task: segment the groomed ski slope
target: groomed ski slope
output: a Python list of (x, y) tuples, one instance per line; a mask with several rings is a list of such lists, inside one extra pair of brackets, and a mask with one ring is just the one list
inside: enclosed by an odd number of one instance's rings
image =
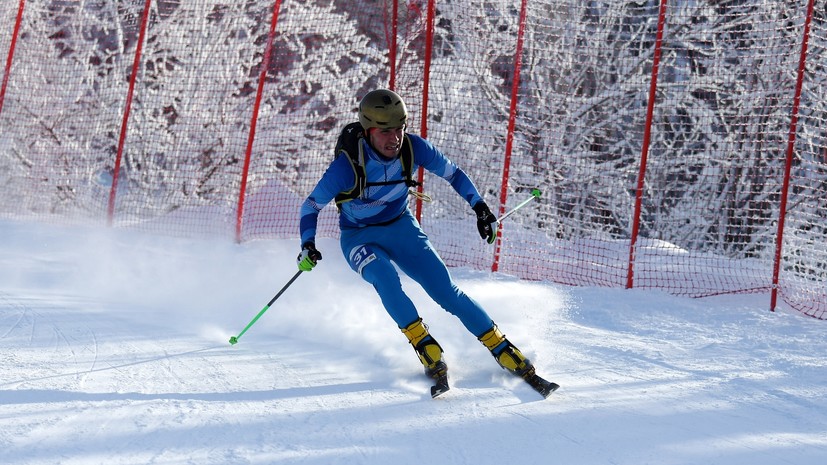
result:
[(296, 241), (257, 241), (238, 245), (226, 240), (186, 240), (119, 230), (73, 228), (0, 220), (0, 464), (41, 464), (367, 464), (372, 465), (597, 464), (814, 465), (827, 463), (827, 331), (826, 323), (788, 312), (769, 313), (767, 295), (739, 295), (693, 300), (648, 291), (568, 287), (455, 268), (459, 286), (483, 304), (505, 333), (534, 360), (540, 373), (563, 386), (547, 400), (501, 370), (481, 345), (451, 316), (436, 307), (411, 281), (404, 281), (431, 330), (445, 349), (453, 389), (433, 401), (418, 361), (371, 289), (347, 268), (334, 240), (319, 242), (324, 259), (312, 273), (305, 273), (233, 347), (226, 341), (237, 334), (295, 272)]

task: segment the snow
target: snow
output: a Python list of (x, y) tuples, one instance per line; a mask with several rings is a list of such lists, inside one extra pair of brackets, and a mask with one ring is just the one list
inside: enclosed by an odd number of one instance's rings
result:
[(236, 244), (224, 239), (185, 240), (123, 230), (70, 227), (0, 220), (0, 445), (0, 463), (7, 464), (497, 464), (827, 464), (827, 323), (786, 311), (768, 312), (766, 295), (736, 295), (692, 300), (649, 291), (564, 286), (454, 268), (459, 286), (483, 305), (505, 333), (535, 361), (539, 372), (563, 386), (547, 400), (501, 370), (474, 337), (408, 280), (403, 281), (432, 331), (445, 349), (453, 388), (439, 399), (430, 399), (426, 380), (410, 346), (383, 310), (373, 290), (348, 269), (334, 240), (319, 241), (324, 259), (313, 272), (303, 274), (233, 347), (229, 343), (295, 272), (296, 241), (258, 241)]

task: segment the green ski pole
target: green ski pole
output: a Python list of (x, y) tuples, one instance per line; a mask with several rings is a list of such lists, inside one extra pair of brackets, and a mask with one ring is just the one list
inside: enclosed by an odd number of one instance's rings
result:
[(534, 188), (531, 192), (532, 196), (522, 202), (515, 207), (510, 210), (497, 220), (498, 223), (500, 223), (509, 216), (535, 199), (540, 197), (541, 193), (540, 189)]
[(258, 321), (258, 320), (270, 307), (286, 290), (299, 276), (303, 271), (299, 270), (287, 283), (266, 305), (250, 322), (237, 336), (232, 336), (229, 340), (230, 345), (234, 345), (238, 343), (238, 339), (254, 324)]

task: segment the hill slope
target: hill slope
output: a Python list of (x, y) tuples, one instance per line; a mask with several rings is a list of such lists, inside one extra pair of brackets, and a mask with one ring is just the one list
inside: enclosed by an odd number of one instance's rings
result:
[(295, 241), (253, 242), (237, 245), (221, 241), (195, 241), (143, 235), (120, 230), (73, 229), (0, 221), (0, 432), (0, 462), (7, 464), (389, 464), (589, 463), (600, 464), (815, 464), (827, 461), (827, 343), (825, 323), (791, 314), (767, 312), (765, 296), (733, 296), (696, 300), (634, 290), (579, 288), (519, 281), (508, 277), (454, 269), (459, 285), (483, 304), (505, 333), (535, 361), (539, 371), (563, 386), (546, 401), (501, 370), (477, 341), (409, 281), (405, 282), (427, 323), (446, 350), (453, 389), (434, 401), (412, 350), (381, 307), (373, 291), (347, 268), (333, 240), (319, 243), (325, 258), (312, 273), (304, 274), (234, 346), (227, 344), (294, 273)]

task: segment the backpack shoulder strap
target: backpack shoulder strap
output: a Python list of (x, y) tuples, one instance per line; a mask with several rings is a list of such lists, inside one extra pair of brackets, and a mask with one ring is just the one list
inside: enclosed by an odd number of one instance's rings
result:
[(335, 147), (334, 158), (342, 155), (347, 156), (351, 166), (354, 171), (355, 179), (354, 185), (349, 190), (341, 192), (335, 198), (336, 205), (358, 198), (361, 194), (365, 186), (366, 175), (363, 150), (360, 141), (364, 136), (364, 132), (359, 122), (355, 122), (347, 125), (343, 128), (339, 136)]
[(413, 179), (413, 151), (411, 142), (407, 134), (405, 134), (400, 151), (400, 159), (402, 166), (402, 172), (405, 183), (408, 187), (415, 187), (422, 184)]

